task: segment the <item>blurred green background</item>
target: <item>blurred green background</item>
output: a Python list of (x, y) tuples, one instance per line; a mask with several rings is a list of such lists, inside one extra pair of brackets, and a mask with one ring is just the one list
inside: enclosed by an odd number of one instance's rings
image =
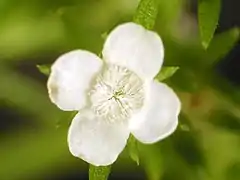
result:
[[(88, 179), (88, 165), (80, 159), (75, 158), (69, 153), (66, 140), (68, 127), (71, 120), (69, 113), (62, 112), (50, 103), (47, 93), (46, 86), (47, 77), (40, 73), (36, 67), (37, 64), (51, 64), (62, 53), (75, 49), (85, 49), (100, 54), (104, 41), (104, 36), (117, 25), (123, 22), (131, 21), (139, 0), (65, 0), (51, 1), (43, 0), (0, 0), (0, 180), (47, 180)], [(180, 68), (175, 75), (166, 81), (178, 94), (182, 102), (183, 106), (178, 129), (172, 136), (154, 145), (145, 145), (139, 144), (140, 166), (131, 161), (126, 150), (121, 155), (113, 167), (110, 179), (163, 180), (240, 180), (240, 94), (238, 74), (240, 78), (240, 62), (235, 61), (240, 59), (240, 47), (236, 46), (239, 38), (239, 28), (234, 28), (239, 22), (239, 0), (223, 1), (221, 17), (217, 31), (207, 51), (201, 46), (196, 15), (196, 1), (190, 0), (161, 0), (159, 6), (159, 13), (156, 24), (155, 29), (161, 36), (165, 45), (166, 54), (164, 66), (179, 66)]]

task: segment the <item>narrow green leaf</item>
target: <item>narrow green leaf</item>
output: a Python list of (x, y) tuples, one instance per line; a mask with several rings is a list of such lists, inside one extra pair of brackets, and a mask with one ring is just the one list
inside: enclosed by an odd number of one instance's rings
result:
[(38, 65), (36, 66), (41, 73), (47, 76), (50, 74), (51, 68), (50, 69), (51, 65)]
[(221, 0), (198, 0), (198, 16), (200, 33), (201, 37), (201, 41), (204, 48), (207, 49), (209, 44), (211, 41), (213, 37), (215, 31), (218, 24), (219, 17), (221, 6)]
[(137, 140), (134, 138), (135, 137), (131, 135), (128, 140), (128, 142), (127, 146), (129, 155), (131, 159), (137, 163), (138, 166), (139, 164), (139, 157), (138, 144)]
[(158, 12), (158, 10), (159, 0), (141, 0), (138, 6), (136, 13), (134, 17), (134, 22), (135, 22), (142, 25), (146, 28), (148, 29), (152, 29), (154, 26), (155, 22)]
[(172, 67), (163, 67), (160, 72), (156, 77), (157, 80), (162, 81), (168, 78), (169, 78), (174, 75), (179, 68), (180, 67), (174, 66)]
[(90, 164), (89, 167), (89, 180), (107, 180), (109, 175), (111, 171), (111, 166), (100, 166), (98, 167)]
[(214, 63), (215, 62), (226, 55), (232, 48), (239, 39), (240, 35), (240, 31), (238, 28), (234, 28), (227, 31), (217, 35), (214, 37), (206, 53), (207, 58), (208, 58), (210, 63)]

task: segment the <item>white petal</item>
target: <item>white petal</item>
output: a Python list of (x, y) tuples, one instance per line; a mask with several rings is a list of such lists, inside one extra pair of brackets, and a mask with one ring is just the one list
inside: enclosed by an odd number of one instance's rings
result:
[(153, 82), (146, 83), (146, 97), (143, 108), (138, 114), (134, 115), (130, 121), (130, 129), (133, 135), (140, 141), (144, 143), (153, 143), (158, 141), (168, 136), (173, 133), (176, 128), (178, 124), (178, 116), (180, 112), (181, 104), (177, 96), (173, 91), (173, 90), (163, 83), (159, 83), (155, 81), (151, 81)]
[(162, 65), (164, 56), (164, 50), (163, 45), (161, 39), (157, 33), (148, 30), (141, 26), (134, 23), (127, 23), (117, 27), (111, 32), (106, 41), (104, 45), (103, 52), (103, 56), (106, 61), (110, 63), (118, 65), (123, 66), (133, 71), (141, 77), (145, 79), (150, 79), (154, 78), (159, 71)]
[(51, 73), (49, 77), (47, 85), (49, 94), (51, 101), (57, 105), (60, 109), (65, 110), (79, 110), (86, 105), (87, 101), (86, 96), (86, 92), (89, 88), (90, 84), (92, 80), (95, 76), (101, 69), (103, 64), (100, 58), (93, 54), (89, 52), (81, 50), (76, 50), (65, 54), (59, 57), (56, 61), (51, 68)]
[(117, 158), (124, 148), (127, 142), (129, 135), (129, 131), (126, 125), (119, 123), (121, 122), (115, 123), (109, 123), (109, 121), (104, 120), (97, 117), (89, 110), (83, 110), (83, 112), (79, 112), (73, 120), (69, 130), (68, 137), (68, 142), (70, 151), (73, 155), (82, 159), (89, 163), (90, 163), (96, 166), (104, 166), (112, 164)]

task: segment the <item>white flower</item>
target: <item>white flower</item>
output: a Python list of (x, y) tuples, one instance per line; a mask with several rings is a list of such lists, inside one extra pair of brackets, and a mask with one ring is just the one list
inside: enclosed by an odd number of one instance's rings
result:
[(143, 27), (134, 23), (127, 23), (117, 27), (111, 32), (106, 41), (102, 53), (103, 57), (103, 61), (96, 55), (87, 51), (79, 50), (72, 51), (59, 57), (53, 65), (51, 69), (51, 73), (48, 82), (48, 88), (50, 99), (54, 103), (61, 109), (67, 111), (78, 110), (78, 114), (75, 116), (69, 129), (68, 138), (68, 143), (70, 151), (73, 155), (82, 159), (96, 166), (112, 164), (125, 147), (128, 138), (131, 132), (139, 141), (146, 143), (154, 143), (170, 135), (176, 129), (178, 122), (178, 115), (180, 111), (180, 101), (174, 92), (167, 85), (155, 81), (154, 78), (159, 71), (163, 63), (164, 51), (162, 42), (159, 36), (154, 32), (147, 30)]

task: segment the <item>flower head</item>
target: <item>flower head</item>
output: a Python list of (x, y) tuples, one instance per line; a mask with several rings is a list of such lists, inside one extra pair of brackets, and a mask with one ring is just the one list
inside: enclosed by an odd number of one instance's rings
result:
[(112, 164), (125, 147), (128, 138), (131, 132), (139, 141), (146, 143), (154, 143), (164, 138), (173, 133), (177, 126), (178, 122), (178, 115), (180, 111), (180, 101), (174, 92), (165, 84), (155, 81), (154, 78), (161, 68), (163, 62), (164, 52), (162, 41), (158, 35), (154, 32), (147, 30), (143, 27), (134, 23), (127, 23), (117, 27), (111, 32), (106, 41), (102, 52), (103, 60), (94, 54), (87, 51), (79, 50), (72, 51), (59, 57), (53, 65), (51, 69), (51, 73), (47, 84), (50, 98), (60, 109), (67, 111), (79, 111), (73, 120), (68, 132), (68, 143), (70, 151), (74, 156), (79, 157), (95, 166)]

